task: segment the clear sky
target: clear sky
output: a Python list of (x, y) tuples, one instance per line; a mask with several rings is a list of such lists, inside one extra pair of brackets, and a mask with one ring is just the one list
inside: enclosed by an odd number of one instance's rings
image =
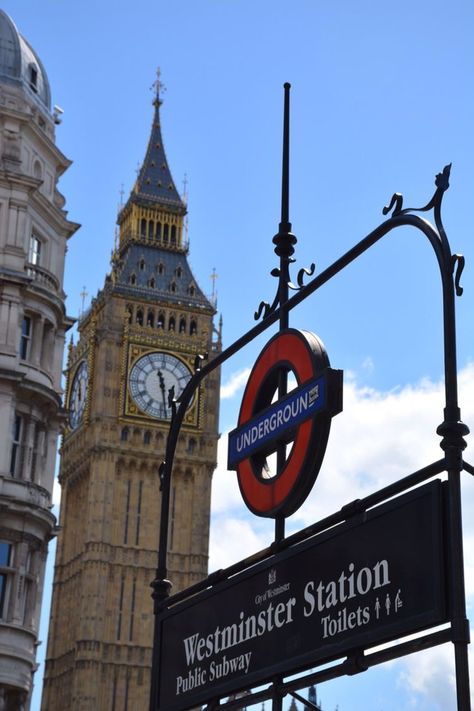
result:
[[(290, 218), (297, 238), (295, 271), (314, 262), (318, 273), (382, 221), (382, 209), (395, 191), (403, 192), (406, 206), (423, 206), (434, 192), (434, 176), (452, 161), (451, 186), (443, 201), (444, 222), (453, 251), (465, 254), (464, 295), (457, 302), (460, 402), (464, 420), (474, 428), (474, 217), (472, 206), (474, 191), (474, 5), (468, 0), (369, 1), (265, 0), (100, 1), (6, 0), (1, 4), (40, 55), (50, 79), (53, 101), (65, 111), (57, 133), (58, 145), (74, 163), (60, 182), (71, 218), (83, 225), (69, 245), (65, 285), (68, 313), (78, 316), (84, 285), (90, 299), (102, 285), (109, 265), (121, 188), (127, 197), (145, 152), (152, 116), (152, 85), (158, 65), (167, 88), (162, 109), (162, 130), (169, 163), (178, 188), (188, 175), (190, 262), (200, 285), (210, 294), (212, 269), (217, 269), (218, 308), (224, 319), (224, 346), (253, 325), (253, 312), (262, 299), (272, 301), (276, 284), (269, 271), (278, 265), (271, 241), (279, 222), (283, 82), (292, 83)], [(325, 463), (312, 495), (290, 525), (296, 528), (441, 456), (435, 429), (442, 420), (442, 353), (440, 282), (432, 250), (425, 238), (409, 229), (391, 234), (293, 313), (290, 325), (315, 331), (325, 343), (333, 366), (345, 370), (345, 408), (335, 420)], [(388, 711), (404, 708), (451, 711), (455, 706), (452, 684), (452, 650), (448, 646), (373, 670), (361, 676), (320, 685), (318, 691), (325, 710)], [(268, 526), (246, 512), (233, 483), (233, 475), (223, 471), (223, 452), (215, 478), (210, 563), (214, 568), (259, 549), (272, 538)], [(246, 374), (269, 334), (228, 363), (223, 370), (222, 434), (234, 427)], [(474, 493), (472, 479), (463, 474), (469, 604), (474, 603)]]

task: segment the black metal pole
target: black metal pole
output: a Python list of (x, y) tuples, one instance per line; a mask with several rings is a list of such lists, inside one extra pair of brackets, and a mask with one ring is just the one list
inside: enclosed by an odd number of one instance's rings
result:
[(469, 623), (466, 616), (461, 495), (460, 478), (463, 467), (462, 456), (466, 443), (463, 437), (470, 431), (461, 420), (460, 410), (458, 405), (456, 340), (454, 290), (452, 274), (452, 259), (447, 240), (445, 240), (445, 255), (444, 270), (442, 274), (443, 282), (443, 304), (446, 406), (444, 412), (444, 421), (438, 428), (438, 434), (443, 437), (441, 446), (445, 452), (446, 466), (448, 473), (449, 500), (448, 505), (448, 523), (450, 558), (450, 576), (452, 640), (454, 645), (457, 706), (458, 711), (471, 711), (468, 657), (469, 631)]
[[(290, 280), (289, 269), (290, 262), (297, 239), (291, 232), (291, 224), (289, 220), (289, 146), (290, 136), (289, 132), (290, 120), (290, 85), (287, 81), (284, 85), (284, 109), (283, 132), (281, 211), (281, 216), (278, 232), (273, 239), (275, 246), (275, 252), (280, 258), (278, 297), (280, 308), (279, 327), (281, 331), (288, 328), (289, 322), (289, 313), (285, 307), (288, 301), (289, 289), (288, 285)], [(275, 546), (285, 538), (285, 517), (278, 514), (275, 518)], [(288, 373), (280, 369), (278, 380), (278, 400), (287, 395)], [(280, 443), (276, 449), (277, 468), (276, 475), (283, 470), (286, 460), (286, 444)]]

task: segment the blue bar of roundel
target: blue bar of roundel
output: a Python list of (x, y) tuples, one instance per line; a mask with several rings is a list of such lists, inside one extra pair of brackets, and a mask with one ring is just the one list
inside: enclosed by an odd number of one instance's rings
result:
[[(282, 437), (283, 433), (309, 418), (326, 406), (326, 379), (324, 375), (320, 375), (319, 377), (305, 383), (240, 427), (230, 432), (228, 436), (228, 468), (233, 469), (241, 461), (247, 458), (256, 452), (269, 442)], [(290, 406), (290, 418), (283, 422), (284, 409)], [(251, 441), (246, 446), (242, 446), (238, 450), (238, 442), (249, 438)], [(306, 395), (308, 399), (306, 408), (300, 407), (301, 401)], [(296, 405), (298, 412), (294, 417), (291, 413)], [(270, 430), (270, 423), (276, 424)], [(278, 412), (282, 413), (279, 419)], [(267, 420), (268, 426), (264, 427)], [(315, 397), (315, 387), (317, 393)]]

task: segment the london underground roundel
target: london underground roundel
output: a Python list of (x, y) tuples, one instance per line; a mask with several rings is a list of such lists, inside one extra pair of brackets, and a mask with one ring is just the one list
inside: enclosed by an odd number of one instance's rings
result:
[[(254, 514), (266, 517), (289, 516), (299, 508), (309, 493), (319, 472), (326, 448), (332, 416), (342, 411), (342, 371), (330, 369), (328, 355), (316, 334), (287, 328), (274, 336), (262, 350), (251, 372), (242, 400), (237, 428), (229, 434), (228, 449), (228, 468), (237, 470), (239, 486), (245, 503)], [(280, 385), (296, 379), (296, 387), (287, 393)], [(276, 458), (276, 473), (272, 476), (269, 472), (269, 460)]]

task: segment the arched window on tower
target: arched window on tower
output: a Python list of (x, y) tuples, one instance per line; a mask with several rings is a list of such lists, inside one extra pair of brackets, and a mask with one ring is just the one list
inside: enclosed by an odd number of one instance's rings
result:
[(30, 64), (28, 68), (29, 70), (29, 85), (32, 90), (36, 93), (38, 92), (38, 72), (37, 68), (34, 64)]
[(190, 296), (194, 296), (195, 294), (195, 288), (194, 284), (191, 284), (188, 289), (189, 294)]
[(195, 320), (193, 319), (190, 324), (190, 335), (196, 335), (197, 333), (197, 324)]
[(142, 218), (141, 221), (140, 232), (142, 237), (145, 237), (146, 235), (147, 223), (146, 219)]
[(144, 317), (143, 313), (143, 309), (139, 308), (138, 308), (136, 312), (136, 323), (137, 323), (141, 326), (143, 325), (143, 321)]
[(150, 431), (146, 431), (144, 434), (143, 441), (145, 445), (146, 445), (150, 444), (151, 438), (151, 433)]
[(157, 328), (164, 328), (165, 321), (165, 317), (163, 313), (164, 312), (160, 312), (158, 316), (157, 323)]
[(154, 289), (156, 284), (154, 277), (153, 277), (149, 280), (149, 284), (150, 288)]
[(167, 224), (164, 225), (163, 236), (163, 241), (164, 243), (168, 243), (169, 239), (169, 225)]
[(182, 274), (183, 271), (181, 266), (178, 266), (175, 271), (176, 276), (179, 278), (181, 278)]
[(154, 233), (154, 223), (151, 219), (148, 224), (148, 239), (151, 240), (153, 239)]
[(161, 241), (161, 222), (157, 222), (156, 225), (155, 237), (157, 241)]
[(186, 321), (185, 317), (181, 317), (179, 323), (179, 333), (185, 333), (186, 331)]
[(139, 268), (142, 272), (145, 268), (145, 261), (142, 257), (139, 262)]
[(158, 273), (159, 275), (163, 275), (165, 271), (165, 268), (163, 264), (161, 262), (158, 266)]
[(175, 329), (175, 317), (173, 316), (172, 315), (169, 319), (168, 329), (171, 331), (174, 331)]
[(129, 428), (127, 427), (123, 427), (121, 431), (120, 439), (124, 442), (124, 441), (128, 441), (129, 433)]
[(177, 286), (175, 282), (173, 281), (170, 285), (170, 291), (173, 293), (175, 293), (177, 288)]
[(132, 273), (130, 276), (129, 280), (131, 285), (135, 285), (136, 283), (136, 277), (135, 273)]
[(171, 227), (171, 244), (174, 245), (176, 244), (176, 227), (177, 226), (173, 225)]
[(151, 310), (149, 310), (147, 314), (147, 326), (148, 326), (152, 328), (154, 327), (154, 312)]

